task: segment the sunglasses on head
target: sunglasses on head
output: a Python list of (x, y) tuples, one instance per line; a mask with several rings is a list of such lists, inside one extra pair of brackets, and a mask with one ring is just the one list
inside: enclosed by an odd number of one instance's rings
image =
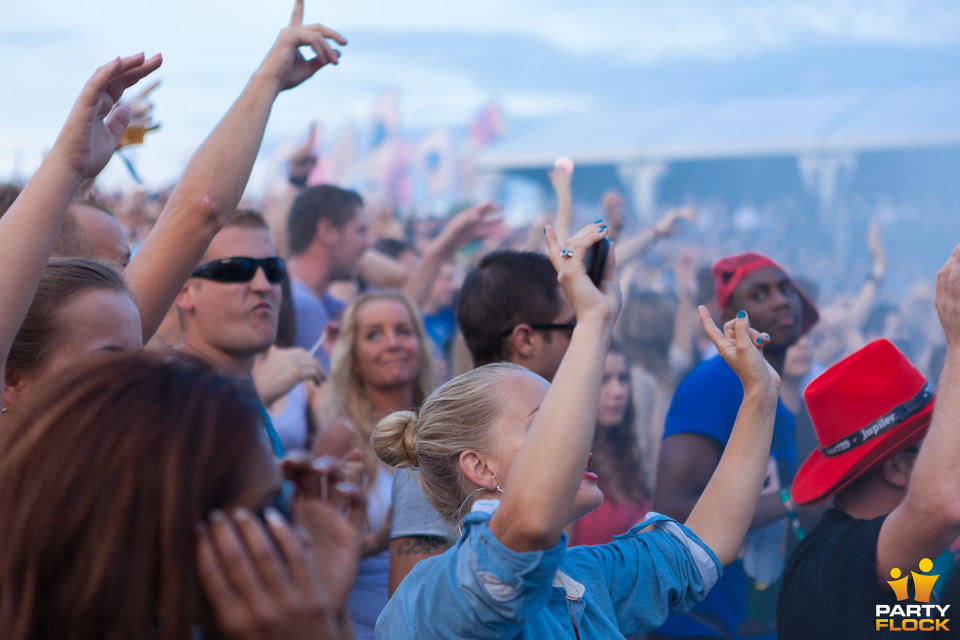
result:
[(286, 274), (284, 259), (277, 257), (272, 257), (260, 259), (245, 257), (230, 257), (204, 263), (195, 269), (191, 277), (201, 278), (224, 283), (242, 283), (251, 281), (255, 276), (258, 269), (262, 268), (268, 282), (272, 284), (278, 284), (282, 282)]

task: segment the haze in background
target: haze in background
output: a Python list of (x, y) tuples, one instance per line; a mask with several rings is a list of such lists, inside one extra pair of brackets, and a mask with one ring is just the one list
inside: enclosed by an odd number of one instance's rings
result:
[[(416, 135), (443, 126), (466, 128), (491, 101), (500, 106), (508, 137), (546, 119), (598, 113), (641, 105), (688, 103), (960, 82), (960, 6), (948, 0), (921, 2), (898, 0), (862, 2), (799, 1), (777, 2), (746, 0), (734, 2), (608, 0), (588, 3), (538, 0), (455, 3), (430, 0), (321, 3), (307, 1), (305, 20), (338, 28), (349, 40), (340, 67), (322, 70), (315, 80), (278, 100), (267, 133), (262, 155), (267, 158), (281, 145), (303, 137), (311, 119), (322, 123), (326, 145), (350, 122), (363, 131), (385, 89), (396, 89), (399, 127)], [(0, 179), (23, 179), (30, 175), (53, 140), (81, 85), (95, 67), (120, 54), (163, 52), (162, 85), (153, 95), (155, 119), (163, 124), (144, 147), (127, 152), (148, 186), (156, 189), (175, 180), (190, 153), (224, 113), (289, 17), (288, 2), (177, 0), (152, 4), (94, 0), (80, 3), (18, 3), (6, 9), (0, 31), (0, 58), (6, 81), (0, 96)], [(108, 188), (133, 185), (122, 163), (113, 160), (101, 180)], [(261, 161), (250, 184), (253, 191), (263, 190), (269, 172)]]

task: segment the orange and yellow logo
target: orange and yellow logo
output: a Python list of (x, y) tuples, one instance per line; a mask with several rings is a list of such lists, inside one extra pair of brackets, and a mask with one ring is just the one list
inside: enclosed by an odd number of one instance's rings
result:
[[(950, 631), (946, 624), (950, 621), (946, 616), (950, 605), (929, 604), (932, 592), (939, 575), (929, 575), (933, 568), (933, 562), (927, 558), (923, 558), (918, 565), (920, 573), (912, 571), (910, 576), (903, 576), (900, 568), (892, 568), (891, 573), (892, 580), (887, 581), (896, 596), (898, 604), (892, 605), (880, 604), (876, 605), (876, 630), (905, 631)], [(902, 605), (898, 603), (909, 599), (908, 588), (911, 575), (913, 579), (914, 592), (913, 601), (919, 604), (910, 604)]]

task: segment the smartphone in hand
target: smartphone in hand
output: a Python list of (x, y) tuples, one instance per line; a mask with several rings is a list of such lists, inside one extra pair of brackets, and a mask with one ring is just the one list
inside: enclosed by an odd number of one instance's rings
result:
[(585, 262), (588, 274), (595, 285), (599, 288), (602, 279), (610, 245), (609, 239), (605, 237), (589, 248), (585, 258)]

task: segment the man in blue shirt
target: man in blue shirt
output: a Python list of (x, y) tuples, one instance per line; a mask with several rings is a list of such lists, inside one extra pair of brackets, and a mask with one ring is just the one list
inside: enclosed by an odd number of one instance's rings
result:
[[(794, 418), (779, 401), (766, 483), (745, 544), (742, 558), (725, 568), (723, 577), (697, 608), (685, 615), (672, 616), (652, 637), (694, 638), (699, 637), (774, 638), (777, 583), (785, 563), (786, 549), (783, 538), (789, 534), (788, 500), (784, 498), (795, 468)], [(717, 356), (700, 364), (678, 387), (668, 412), (658, 466), (658, 478), (653, 503), (654, 510), (684, 522), (716, 468), (735, 421), (744, 391), (735, 373)], [(753, 252), (720, 259), (712, 268), (716, 300), (724, 322), (734, 318), (740, 310), (748, 312), (753, 328), (770, 336), (770, 341), (764, 348), (764, 357), (779, 374), (782, 370), (787, 349), (814, 325), (818, 318), (817, 310), (782, 268), (767, 257)]]
[[(291, 277), (291, 292), (296, 320), (295, 346), (310, 350), (327, 328), (328, 323), (339, 320), (344, 305), (328, 294), (327, 289), (333, 281), (355, 278), (359, 257), (370, 245), (363, 202), (357, 193), (330, 185), (321, 185), (307, 188), (299, 194), (293, 203), (287, 223), (287, 231), (289, 255), (288, 264)], [(325, 372), (329, 373), (329, 356), (324, 349), (317, 349), (316, 354)]]

